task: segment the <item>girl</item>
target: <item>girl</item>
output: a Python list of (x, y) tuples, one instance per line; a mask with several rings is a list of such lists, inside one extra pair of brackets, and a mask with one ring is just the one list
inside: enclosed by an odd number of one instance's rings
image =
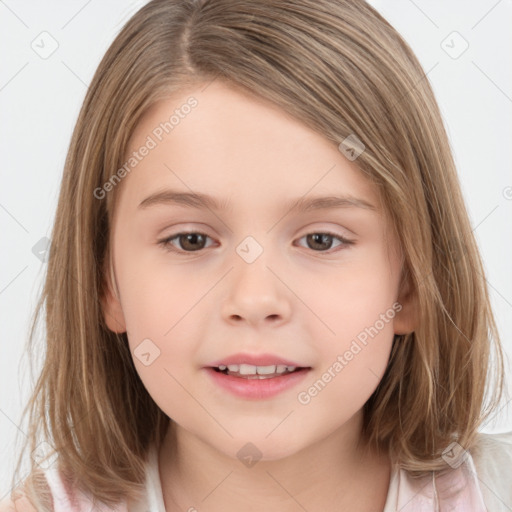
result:
[(464, 204), (446, 134), (430, 85), (409, 46), (376, 11), (362, 1), (314, 1), (152, 0), (129, 21), (101, 61), (80, 112), (65, 167), (52, 240), (45, 288), (37, 312), (46, 307), (47, 348), (43, 370), (29, 405), (31, 470), (25, 478), (16, 467), (11, 500), (3, 510), (155, 511), (284, 510), (332, 511), (505, 510), (512, 505), (512, 434), (484, 435), (477, 430), (499, 403), (503, 390), (503, 357), (485, 283), (483, 268)]

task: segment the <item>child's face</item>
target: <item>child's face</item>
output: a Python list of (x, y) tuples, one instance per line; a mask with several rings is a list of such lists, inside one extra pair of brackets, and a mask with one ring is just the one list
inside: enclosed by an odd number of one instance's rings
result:
[[(137, 150), (139, 161), (122, 181), (111, 234), (111, 244), (120, 302), (111, 296), (105, 301), (107, 322), (112, 331), (127, 332), (137, 372), (158, 406), (177, 423), (179, 429), (232, 457), (250, 441), (269, 459), (290, 455), (334, 434), (354, 439), (358, 435), (363, 405), (378, 385), (386, 368), (394, 334), (410, 331), (411, 318), (404, 298), (399, 293), (401, 262), (396, 239), (380, 209), (378, 192), (334, 145), (278, 109), (215, 81), (204, 90), (198, 86), (156, 105), (140, 123), (131, 141), (129, 155)], [(258, 366), (270, 366), (276, 357), (308, 369), (295, 374), (259, 380), (221, 375), (210, 366), (238, 353), (272, 356)], [(375, 208), (350, 205), (294, 211), (288, 205), (300, 198), (306, 201), (316, 196), (343, 196), (363, 200)], [(187, 206), (184, 202), (146, 201), (152, 194), (169, 192), (209, 194), (221, 208)], [(165, 248), (159, 241), (189, 231), (205, 235), (175, 237)], [(168, 122), (174, 112), (173, 126), (167, 135), (160, 124)], [(277, 391), (277, 383), (285, 382), (284, 390)], [(327, 231), (336, 237), (322, 236)]]

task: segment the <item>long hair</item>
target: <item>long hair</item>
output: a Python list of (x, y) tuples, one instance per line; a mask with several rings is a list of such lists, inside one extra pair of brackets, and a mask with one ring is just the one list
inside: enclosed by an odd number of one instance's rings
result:
[[(414, 333), (395, 336), (386, 374), (364, 407), (364, 433), (369, 443), (386, 448), (402, 468), (416, 475), (447, 467), (439, 455), (453, 440), (470, 449), (481, 424), (498, 405), (503, 391), (503, 356), (486, 286), (483, 266), (469, 221), (443, 121), (427, 77), (409, 46), (380, 14), (362, 0), (153, 0), (137, 12), (122, 29), (101, 61), (88, 90), (75, 127), (66, 160), (53, 230), (45, 283), (34, 317), (26, 351), (34, 353), (34, 327), (44, 310), (46, 331), (42, 369), (23, 415), (29, 414), (27, 447), (32, 452), (45, 440), (67, 480), (110, 506), (124, 498), (136, 499), (143, 490), (144, 466), (151, 442), (159, 444), (170, 421), (146, 391), (135, 369), (125, 334), (112, 333), (106, 326), (100, 303), (107, 287), (109, 232), (119, 186), (100, 199), (94, 193), (122, 167), (130, 136), (147, 110), (159, 100), (190, 85), (220, 80), (270, 101), (336, 145), (353, 135), (365, 145), (355, 163), (368, 179), (378, 186), (386, 212), (393, 224), (404, 256), (402, 282), (408, 282), (417, 299), (420, 319)], [(36, 462), (31, 459), (31, 469), (23, 490), (39, 510), (49, 510), (49, 497)]]

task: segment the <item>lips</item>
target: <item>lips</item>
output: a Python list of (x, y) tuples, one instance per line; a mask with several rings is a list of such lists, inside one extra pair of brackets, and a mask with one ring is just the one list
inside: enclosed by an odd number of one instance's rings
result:
[(303, 364), (271, 354), (249, 354), (238, 353), (213, 362), (205, 367), (206, 372), (217, 385), (235, 395), (247, 399), (268, 399), (298, 384), (312, 368)]
[(276, 355), (270, 354), (257, 354), (240, 353), (232, 355), (211, 363), (206, 367), (217, 368), (220, 366), (237, 365), (243, 365), (241, 364), (256, 366), (269, 366), (273, 365), (278, 366), (283, 366), (299, 368), (309, 367), (294, 361), (288, 360)]
[(311, 368), (297, 368), (292, 371), (286, 371), (280, 374), (264, 375), (236, 375), (220, 371), (218, 368), (210, 367), (204, 369), (209, 378), (220, 388), (239, 398), (256, 400), (269, 399), (298, 385), (308, 374)]

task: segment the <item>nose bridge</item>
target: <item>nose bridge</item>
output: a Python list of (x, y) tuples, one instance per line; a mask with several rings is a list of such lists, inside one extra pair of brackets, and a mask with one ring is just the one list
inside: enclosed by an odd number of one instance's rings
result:
[(228, 319), (244, 319), (250, 323), (257, 323), (269, 318), (274, 319), (279, 318), (283, 319), (289, 316), (290, 310), (289, 298), (283, 285), (276, 276), (274, 267), (280, 267), (274, 257), (280, 252), (272, 250), (268, 245), (269, 236), (265, 238), (266, 247), (253, 236), (249, 235), (241, 241), (235, 249), (236, 253), (233, 260), (234, 267), (231, 277), (224, 306), (223, 315)]

